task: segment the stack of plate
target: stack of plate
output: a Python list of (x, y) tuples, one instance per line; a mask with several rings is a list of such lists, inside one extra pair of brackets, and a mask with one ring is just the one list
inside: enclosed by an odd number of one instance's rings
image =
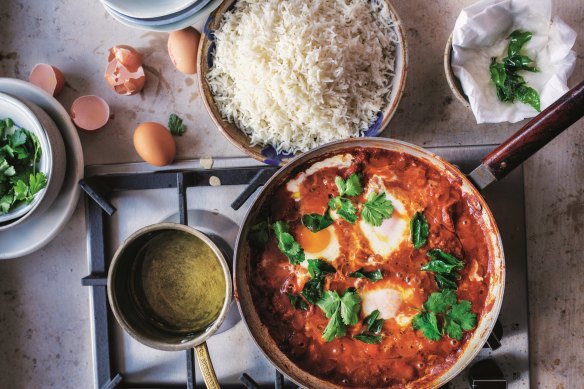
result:
[(197, 24), (205, 19), (213, 10), (219, 6), (222, 0), (102, 0), (102, 3), (109, 14), (117, 20), (128, 26), (143, 29), (157, 31), (172, 31), (182, 29), (189, 26)]

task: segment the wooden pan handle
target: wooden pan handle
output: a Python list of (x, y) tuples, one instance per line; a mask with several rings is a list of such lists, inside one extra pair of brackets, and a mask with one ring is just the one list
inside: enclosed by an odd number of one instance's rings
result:
[(212, 363), (207, 346), (205, 342), (195, 347), (195, 352), (203, 377), (205, 384), (208, 389), (220, 389), (220, 386), (212, 364)]
[(554, 138), (578, 120), (584, 115), (584, 81), (582, 81), (530, 121), (507, 140), (482, 159), (482, 165), (486, 165), (498, 181), (504, 177), (516, 167), (521, 164)]

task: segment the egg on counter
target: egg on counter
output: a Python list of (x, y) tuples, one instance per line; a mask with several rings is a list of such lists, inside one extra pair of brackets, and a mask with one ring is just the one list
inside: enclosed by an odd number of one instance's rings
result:
[(169, 130), (161, 124), (154, 122), (146, 122), (139, 125), (134, 132), (133, 140), (134, 146), (137, 152), (143, 160), (155, 166), (166, 166), (174, 161), (176, 154), (176, 144)]
[(197, 56), (200, 37), (200, 33), (192, 27), (188, 27), (181, 30), (171, 32), (168, 41), (168, 51), (172, 62), (179, 71), (186, 74), (195, 74), (197, 71)]

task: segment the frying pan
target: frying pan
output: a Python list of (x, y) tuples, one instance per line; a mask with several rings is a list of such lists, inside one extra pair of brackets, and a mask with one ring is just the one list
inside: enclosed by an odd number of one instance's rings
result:
[(327, 144), (295, 158), (277, 172), (266, 184), (250, 208), (245, 218), (236, 243), (234, 274), (235, 294), (242, 317), (254, 340), (269, 360), (281, 371), (300, 386), (312, 388), (341, 388), (341, 386), (319, 378), (300, 368), (279, 349), (261, 320), (255, 308), (250, 286), (253, 281), (250, 248), (247, 242), (247, 234), (264, 208), (270, 204), (275, 189), (286, 182), (313, 162), (325, 155), (349, 151), (355, 147), (372, 147), (401, 152), (420, 158), (460, 183), (462, 191), (467, 194), (475, 209), (479, 209), (487, 232), (486, 238), (490, 256), (493, 260), (490, 284), (484, 312), (478, 323), (475, 331), (464, 347), (455, 364), (438, 375), (425, 381), (416, 381), (416, 387), (436, 388), (443, 385), (452, 379), (470, 363), (483, 346), (492, 330), (498, 316), (503, 296), (505, 277), (504, 253), (498, 228), (489, 208), (479, 191), (494, 182), (501, 179), (584, 115), (584, 80), (534, 118), (502, 144), (482, 159), (481, 164), (466, 177), (456, 167), (425, 149), (409, 143), (387, 138), (359, 138)]

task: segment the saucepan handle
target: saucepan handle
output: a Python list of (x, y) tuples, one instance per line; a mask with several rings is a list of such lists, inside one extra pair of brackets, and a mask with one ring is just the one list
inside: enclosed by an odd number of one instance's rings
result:
[(482, 159), (481, 165), (471, 173), (470, 177), (481, 190), (492, 182), (501, 179), (574, 123), (584, 115), (584, 81), (582, 81), (530, 121), (507, 140)]
[(219, 383), (213, 367), (206, 342), (203, 343), (195, 347), (195, 352), (203, 377), (205, 384), (208, 389), (220, 389)]

